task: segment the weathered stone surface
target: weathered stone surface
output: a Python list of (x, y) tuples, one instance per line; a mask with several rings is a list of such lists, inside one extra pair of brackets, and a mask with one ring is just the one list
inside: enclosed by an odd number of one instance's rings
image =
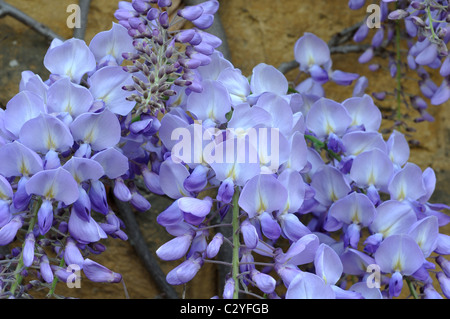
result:
[[(361, 20), (365, 14), (364, 9), (352, 11), (347, 8), (347, 1), (307, 0), (284, 0), (280, 1), (266, 0), (221, 0), (220, 17), (226, 31), (234, 65), (242, 70), (243, 74), (250, 75), (253, 67), (262, 62), (276, 66), (293, 59), (293, 50), (296, 40), (305, 32), (312, 32), (327, 41), (337, 32)], [(45, 78), (49, 75), (42, 63), (49, 44), (45, 38), (24, 26), (10, 17), (0, 18), (0, 106), (3, 107), (17, 92), (22, 70), (31, 70)], [(450, 150), (450, 104), (440, 106), (431, 106), (429, 110), (436, 120), (432, 123), (412, 123), (413, 113), (407, 123), (418, 130), (410, 136), (420, 141), (422, 146), (412, 149), (410, 160), (424, 169), (429, 165), (436, 170), (438, 181), (433, 201), (449, 203), (450, 187), (449, 183), (450, 169), (448, 158)], [(130, 298), (157, 298), (160, 293), (143, 267), (130, 244), (119, 240), (109, 239), (103, 243), (108, 247), (106, 253), (91, 258), (122, 274)], [(70, 13), (65, 12), (67, 7), (73, 0), (46, 1), (42, 0), (16, 0), (9, 2), (52, 29), (65, 38), (71, 38), (73, 30), (67, 27), (66, 20)], [(395, 87), (395, 82), (383, 71), (373, 73), (367, 70), (367, 65), (357, 64), (359, 54), (333, 54), (333, 67), (337, 69), (366, 75), (370, 82), (368, 93)], [(117, 7), (117, 1), (107, 0), (94, 0), (91, 5), (86, 34), (87, 43), (98, 32), (109, 29), (114, 21), (113, 14)], [(124, 287), (120, 284), (97, 284), (83, 280), (81, 289), (70, 289), (60, 285), (57, 289), (58, 294), (82, 298), (125, 298)], [(141, 224), (141, 230), (145, 235), (149, 246), (154, 250), (171, 237), (155, 221), (156, 215), (166, 207), (156, 200), (152, 200), (153, 207), (150, 212), (136, 214)], [(214, 266), (206, 265), (200, 272), (198, 278), (188, 284), (186, 290), (186, 298), (208, 298), (216, 294), (217, 289)], [(351, 96), (353, 87), (342, 87), (332, 84), (326, 84), (326, 90), (328, 97), (341, 101)], [(177, 262), (161, 262), (162, 268), (166, 273), (175, 266)], [(298, 73), (294, 70), (287, 74), (289, 81), (295, 81)], [(379, 104), (385, 107), (393, 107), (394, 100)], [(180, 296), (184, 287), (177, 287)], [(180, 5), (181, 1), (174, 1), (174, 6)], [(410, 87), (415, 90), (415, 83), (411, 82)], [(450, 227), (445, 230), (450, 234)]]

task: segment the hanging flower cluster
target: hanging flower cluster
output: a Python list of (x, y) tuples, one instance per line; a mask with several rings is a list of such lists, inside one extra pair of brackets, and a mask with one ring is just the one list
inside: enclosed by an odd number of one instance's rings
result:
[[(404, 104), (413, 108), (419, 113), (419, 117), (415, 118), (415, 122), (427, 121), (431, 122), (435, 120), (427, 110), (428, 104), (437, 105), (445, 103), (450, 97), (449, 77), (450, 71), (447, 45), (450, 39), (448, 20), (448, 1), (440, 1), (380, 0), (379, 5), (379, 18), (380, 26), (374, 29), (370, 44), (363, 54), (359, 57), (359, 62), (365, 64), (370, 62), (378, 52), (386, 52), (388, 59), (388, 69), (391, 75), (397, 82), (394, 92), (387, 90), (380, 92), (375, 92), (373, 96), (381, 101), (391, 94), (395, 96), (397, 106), (394, 110), (394, 119), (398, 121), (397, 125), (405, 126), (404, 120), (401, 115), (400, 105)], [(368, 23), (362, 23), (354, 35), (353, 40), (358, 43), (362, 42), (367, 39), (371, 31)], [(402, 83), (402, 79), (409, 76), (409, 72), (416, 73), (417, 90), (408, 93), (407, 85)], [(366, 0), (350, 0), (348, 4), (351, 10), (361, 9), (366, 4)], [(368, 65), (371, 71), (377, 71), (383, 67), (377, 63), (373, 63)], [(432, 76), (433, 70), (437, 70), (441, 77), (437, 82)], [(388, 4), (394, 2), (395, 6)]]
[[(184, 260), (166, 276), (169, 283), (175, 285), (186, 283), (193, 278), (205, 263), (221, 262), (216, 257), (221, 245), (231, 245), (234, 253), (223, 295), (224, 299), (236, 297), (241, 293), (259, 293), (269, 298), (390, 298), (400, 296), (404, 279), (410, 284), (414, 295), (424, 297), (440, 297), (432, 285), (435, 266), (430, 260), (431, 253), (445, 255), (449, 253), (449, 236), (439, 232), (439, 227), (449, 223), (449, 216), (439, 211), (449, 206), (428, 203), (437, 179), (431, 167), (423, 171), (409, 160), (409, 146), (403, 134), (395, 130), (386, 142), (380, 133), (381, 113), (369, 95), (357, 94), (340, 103), (310, 92), (288, 93), (288, 81), (276, 68), (266, 64), (259, 64), (254, 68), (249, 81), (228, 61), (216, 52), (211, 64), (197, 69), (204, 90), (200, 93), (192, 92), (183, 96), (181, 103), (162, 118), (159, 135), (162, 145), (158, 175), (161, 191), (176, 201), (156, 219), (174, 238), (159, 248), (156, 253), (163, 260)], [(297, 41), (294, 54), (302, 70), (314, 76), (327, 73), (320, 66), (331, 65), (325, 42), (309, 32)], [(225, 214), (233, 214), (233, 237), (228, 239), (218, 231), (213, 235), (209, 232), (222, 224), (215, 223), (217, 214), (223, 218)], [(444, 272), (439, 272), (437, 277), (444, 293), (448, 297), (448, 273), (444, 256), (437, 258)], [(376, 288), (368, 283), (371, 267), (379, 267), (380, 279)]]

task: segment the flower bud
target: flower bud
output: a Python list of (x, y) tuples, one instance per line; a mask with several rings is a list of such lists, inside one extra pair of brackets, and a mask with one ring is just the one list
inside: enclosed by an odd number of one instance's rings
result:
[(243, 236), (244, 242), (248, 249), (255, 249), (259, 241), (259, 237), (255, 227), (247, 220), (245, 220), (241, 225), (241, 232)]
[(197, 257), (193, 256), (187, 260), (182, 263), (171, 271), (168, 274), (166, 278), (167, 282), (172, 285), (178, 285), (186, 283), (193, 279), (200, 269), (203, 264), (203, 261), (201, 257)]
[(388, 15), (388, 19), (393, 20), (397, 20), (405, 18), (409, 16), (410, 15), (409, 12), (406, 11), (401, 9), (398, 9), (393, 11)]
[(48, 257), (46, 255), (42, 255), (42, 256), (40, 259), (40, 271), (42, 278), (46, 281), (44, 282), (50, 283), (53, 281), (54, 277), (52, 270), (50, 266)]
[(158, 20), (161, 26), (166, 29), (169, 27), (169, 17), (167, 11), (163, 11), (165, 12), (160, 13)]
[(202, 14), (204, 10), (203, 9), (201, 6), (195, 5), (197, 6), (187, 6), (184, 8), (178, 11), (177, 14), (187, 20), (192, 21), (198, 19)]
[(131, 200), (131, 193), (127, 186), (125, 184), (122, 178), (118, 177), (115, 181), (113, 192), (116, 198), (120, 200), (121, 201), (127, 202)]
[(223, 298), (226, 299), (232, 299), (234, 294), (235, 287), (235, 283), (234, 279), (230, 277), (226, 280), (223, 292)]
[(41, 205), (38, 211), (38, 222), (40, 233), (43, 235), (47, 233), (50, 229), (53, 223), (53, 208), (52, 203), (48, 200), (44, 200)]
[(142, 0), (134, 0), (133, 2), (132, 0), (132, 5), (135, 10), (139, 13), (144, 13), (151, 8), (150, 4)]
[(424, 21), (419, 17), (415, 16), (412, 16), (410, 17), (413, 23), (417, 26), (421, 27), (425, 27), (426, 25)]
[(147, 19), (150, 21), (153, 21), (154, 20), (159, 16), (160, 12), (161, 11), (156, 8), (152, 8), (148, 11), (147, 15)]
[(424, 295), (424, 299), (443, 299), (442, 297), (431, 284), (426, 284), (423, 290)]
[(89, 196), (86, 192), (83, 187), (79, 186), (79, 197), (75, 203), (73, 205), (74, 210), (81, 219), (88, 222), (90, 217), (91, 206), (91, 202)]
[(206, 256), (209, 258), (214, 258), (218, 253), (222, 244), (223, 244), (224, 236), (223, 237), (222, 233), (217, 233), (208, 245), (206, 251)]
[(389, 282), (389, 295), (392, 297), (396, 297), (400, 295), (403, 285), (403, 277), (400, 272), (397, 271), (393, 273)]
[(214, 21), (214, 15), (212, 14), (204, 14), (191, 22), (198, 28), (202, 30), (207, 29), (211, 27)]
[(199, 192), (206, 186), (208, 181), (207, 178), (207, 173), (209, 172), (209, 168), (203, 165), (199, 165), (194, 168), (194, 169), (190, 175), (184, 180), (183, 185), (188, 192)]
[(121, 281), (123, 276), (110, 270), (104, 266), (97, 263), (87, 258), (84, 261), (83, 266), (83, 270), (85, 274), (88, 279), (94, 282), (102, 282), (117, 283)]
[(424, 10), (426, 7), (426, 5), (420, 1), (412, 1), (410, 5), (411, 5), (411, 7), (417, 10)]
[(89, 190), (89, 196), (91, 203), (92, 209), (105, 215), (109, 212), (107, 198), (105, 187), (103, 183), (101, 181), (97, 180), (98, 181), (91, 181), (91, 186)]
[(173, 239), (167, 242), (157, 249), (156, 253), (158, 257), (166, 261), (176, 260), (181, 258), (185, 256), (192, 242), (193, 238), (193, 233), (188, 233), (181, 236), (176, 237)]
[(84, 260), (82, 255), (79, 249), (76, 245), (76, 243), (73, 239), (69, 237), (66, 242), (66, 244), (64, 252), (64, 259), (67, 265), (77, 264), (81, 269), (82, 268)]
[(34, 259), (35, 243), (35, 237), (33, 233), (32, 232), (28, 234), (27, 235), (25, 241), (24, 248), (22, 254), (23, 262), (26, 267), (30, 267), (32, 264)]
[(223, 181), (219, 187), (218, 192), (216, 199), (221, 202), (226, 204), (231, 203), (232, 198), (234, 194), (234, 183), (232, 179), (228, 178)]
[(133, 207), (142, 212), (147, 211), (151, 208), (151, 205), (146, 198), (139, 193), (138, 194), (137, 190), (133, 190), (131, 191), (132, 197), (130, 200), (130, 202), (133, 206)]
[(250, 276), (255, 283), (258, 288), (265, 293), (271, 293), (275, 290), (276, 284), (276, 282), (274, 278), (273, 278), (269, 275), (262, 273), (256, 269), (252, 269)]
[(165, 7), (170, 7), (172, 5), (172, 1), (170, 0), (158, 0), (157, 2), (158, 6), (162, 8)]
[(440, 285), (442, 292), (445, 296), (446, 298), (450, 298), (450, 278), (449, 278), (442, 272), (438, 272), (436, 275), (436, 277)]
[(450, 261), (449, 261), (444, 257), (441, 255), (436, 258), (436, 261), (439, 265), (447, 277), (450, 277)]

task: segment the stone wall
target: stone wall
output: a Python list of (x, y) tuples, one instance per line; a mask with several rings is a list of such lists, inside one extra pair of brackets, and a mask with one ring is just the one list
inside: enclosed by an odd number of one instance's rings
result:
[[(242, 70), (243, 74), (250, 75), (253, 67), (262, 62), (276, 66), (293, 59), (293, 48), (296, 41), (305, 32), (311, 32), (327, 41), (337, 32), (361, 20), (365, 14), (364, 9), (352, 11), (347, 8), (347, 0), (283, 0), (279, 1), (267, 0), (220, 0), (221, 5), (219, 13), (227, 35), (234, 65)], [(49, 76), (42, 63), (49, 44), (46, 39), (10, 17), (5, 17), (0, 20), (0, 106), (4, 107), (9, 99), (17, 93), (21, 70), (31, 70), (45, 77)], [(409, 120), (410, 125), (418, 130), (410, 137), (421, 142), (421, 146), (411, 149), (411, 160), (423, 169), (430, 165), (437, 173), (437, 188), (433, 199), (437, 202), (450, 202), (450, 165), (447, 159), (450, 148), (450, 104), (430, 107), (430, 112), (436, 120), (432, 123), (422, 123), (416, 124)], [(119, 240), (108, 240), (104, 242), (108, 248), (106, 252), (92, 258), (113, 270), (122, 274), (129, 298), (158, 298), (160, 293), (139, 260), (130, 244)], [(65, 8), (75, 0), (9, 0), (10, 3), (52, 29), (65, 38), (70, 38), (73, 31), (66, 26), (66, 20), (69, 14)], [(376, 91), (395, 86), (394, 81), (384, 72), (370, 73), (366, 66), (357, 64), (358, 53), (345, 55), (337, 54), (333, 55), (334, 68), (349, 72), (364, 74), (369, 78), (370, 84), (368, 92)], [(117, 6), (117, 0), (94, 0), (91, 4), (85, 41), (89, 42), (96, 33), (110, 28), (114, 19), (113, 14)], [(123, 284), (98, 284), (82, 281), (82, 289), (68, 289), (62, 285), (58, 286), (57, 293), (82, 298), (126, 298)], [(136, 215), (150, 247), (153, 251), (170, 237), (155, 223), (156, 215), (166, 206), (163, 200), (152, 200), (153, 207), (150, 212)], [(186, 286), (185, 296), (189, 298), (209, 298), (217, 292), (215, 268), (207, 265), (201, 271), (198, 277)], [(353, 87), (341, 87), (327, 83), (326, 88), (327, 96), (341, 101), (351, 96)], [(166, 273), (178, 263), (161, 262), (162, 268)], [(286, 75), (292, 82), (298, 77), (295, 70)], [(174, 1), (174, 6), (183, 5), (181, 1)], [(384, 102), (383, 107), (393, 107), (388, 102)], [(178, 292), (183, 294), (183, 287), (178, 287)]]

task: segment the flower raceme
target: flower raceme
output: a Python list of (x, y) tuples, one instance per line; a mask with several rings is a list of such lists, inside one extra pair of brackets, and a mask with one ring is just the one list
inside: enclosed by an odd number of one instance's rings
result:
[[(84, 270), (89, 280), (120, 282), (120, 276), (86, 258), (90, 254), (97, 254), (105, 249), (98, 241), (107, 237), (127, 239), (122, 223), (108, 203), (108, 188), (113, 187), (115, 196), (122, 200), (129, 201), (137, 210), (148, 211), (150, 204), (137, 188), (133, 180), (136, 173), (145, 176), (145, 183), (153, 191), (160, 189), (158, 178), (147, 166), (149, 158), (143, 160), (140, 155), (149, 153), (143, 144), (152, 144), (152, 136), (159, 130), (160, 122), (155, 116), (161, 110), (165, 111), (165, 100), (177, 93), (169, 90), (173, 83), (198, 91), (202, 90), (192, 72), (197, 66), (209, 64), (211, 53), (222, 41), (202, 30), (211, 27), (219, 3), (215, 0), (193, 7), (180, 10), (176, 19), (170, 23), (166, 9), (172, 1), (151, 2), (138, 0), (131, 3), (121, 2), (115, 15), (119, 23), (113, 23), (111, 29), (97, 34), (88, 45), (80, 39), (53, 40), (44, 58), (44, 65), (50, 73), (47, 81), (30, 71), (23, 71), (19, 93), (11, 99), (1, 114), (1, 147), (0, 156), (3, 162), (0, 172), (2, 191), (2, 213), (1, 244), (6, 245), (22, 237), (21, 232), (26, 231), (22, 253), (5, 257), (11, 274), (2, 287), (2, 297), (27, 296), (33, 285), (22, 284), (26, 268), (41, 265), (41, 277), (45, 283), (66, 279), (65, 269), (75, 265)], [(171, 27), (184, 19), (196, 25), (194, 29), (175, 32)], [(55, 258), (47, 257), (46, 247), (52, 247), (56, 254)], [(124, 66), (126, 60), (132, 61), (132, 66)], [(136, 77), (128, 71), (141, 71)], [(52, 287), (48, 295), (56, 296)], [(23, 225), (28, 225), (28, 229), (21, 229)]]
[[(159, 137), (164, 148), (159, 173), (162, 192), (174, 199), (174, 203), (159, 215), (157, 222), (176, 238), (161, 246), (157, 253), (162, 260), (186, 259), (168, 275), (168, 281), (176, 286), (192, 279), (204, 263), (216, 262), (217, 236), (224, 238), (219, 231), (208, 245), (206, 231), (221, 225), (212, 218), (217, 212), (220, 217), (236, 212), (238, 222), (234, 224), (234, 236), (227, 241), (220, 239), (220, 247), (232, 242), (239, 256), (230, 265), (230, 272), (224, 288), (223, 298), (234, 298), (241, 284), (244, 290), (260, 291), (270, 298), (394, 298), (401, 293), (404, 279), (411, 283), (414, 296), (418, 297), (430, 282), (430, 253), (448, 253), (449, 236), (439, 233), (439, 227), (448, 223), (448, 216), (442, 212), (447, 206), (428, 202), (436, 181), (432, 168), (422, 171), (418, 166), (408, 161), (410, 151), (405, 136), (396, 129), (386, 141), (379, 131), (382, 115), (369, 95), (355, 91), (355, 95), (342, 102), (331, 100), (298, 86), (296, 93), (288, 93), (283, 75), (272, 66), (261, 64), (255, 67), (248, 86), (236, 94), (237, 83), (245, 83), (242, 74), (219, 54), (214, 54), (210, 65), (196, 68), (205, 90), (201, 93), (184, 91), (175, 106), (162, 117)], [(385, 288), (371, 288), (366, 282), (368, 265), (376, 265), (380, 270)], [(299, 59), (308, 53), (317, 37), (306, 34), (297, 47)], [(270, 148), (270, 141), (255, 133), (260, 128), (278, 130), (277, 147)], [(278, 166), (274, 169), (268, 163), (269, 151), (277, 152)], [(213, 206), (210, 195), (204, 198), (203, 190), (217, 190)], [(277, 243), (289, 242), (289, 251), (283, 252)], [(345, 277), (352, 275), (357, 284), (348, 286)], [(282, 278), (282, 286), (272, 287), (272, 279)], [(221, 154), (214, 161), (207, 160), (209, 154)], [(271, 260), (258, 266), (257, 257)], [(301, 72), (312, 72), (301, 64)], [(239, 141), (245, 141), (240, 148), (235, 148)], [(184, 270), (189, 271), (189, 276), (182, 275)], [(198, 99), (203, 93), (208, 99)], [(366, 265), (357, 271), (357, 265)], [(214, 255), (208, 252), (214, 247)]]
[[(157, 216), (157, 221), (173, 238), (157, 249), (156, 254), (163, 260), (182, 262), (167, 274), (167, 283), (174, 285), (186, 284), (197, 275), (205, 263), (219, 263), (229, 265), (222, 298), (237, 298), (242, 291), (273, 298), (390, 298), (400, 296), (405, 279), (414, 297), (442, 297), (440, 293), (431, 289), (434, 257), (442, 271), (435, 276), (448, 298), (448, 266), (444, 255), (449, 254), (450, 237), (439, 231), (450, 219), (443, 211), (449, 206), (429, 202), (437, 181), (432, 168), (422, 170), (409, 160), (410, 151), (405, 136), (395, 129), (386, 141), (380, 131), (381, 113), (370, 96), (362, 92), (360, 79), (356, 82), (353, 96), (341, 102), (325, 97), (323, 84), (330, 80), (342, 85), (351, 85), (360, 75), (333, 69), (329, 49), (322, 40), (309, 32), (297, 41), (294, 51), (300, 69), (310, 77), (293, 91), (284, 75), (270, 64), (257, 64), (248, 78), (216, 49), (222, 41), (203, 30), (211, 26), (219, 1), (212, 0), (179, 10), (175, 18), (169, 19), (167, 9), (172, 1), (134, 0), (130, 2), (120, 1), (111, 30), (98, 33), (88, 45), (81, 40), (53, 41), (43, 62), (51, 74), (45, 81), (30, 71), (23, 72), (19, 93), (11, 99), (1, 113), (0, 180), (0, 244), (6, 245), (17, 239), (23, 246), (4, 258), (2, 265), (9, 268), (2, 287), (2, 297), (30, 296), (34, 283), (24, 284), (25, 270), (39, 267), (38, 279), (44, 286), (59, 280), (66, 281), (74, 265), (83, 270), (88, 279), (95, 282), (120, 282), (123, 277), (88, 258), (105, 250), (99, 240), (109, 237), (126, 240), (123, 224), (108, 201), (110, 195), (146, 212), (151, 206), (137, 185), (144, 184), (149, 192), (171, 198), (173, 202)], [(373, 288), (367, 281), (368, 269), (373, 266), (380, 268), (380, 285)], [(220, 260), (220, 251), (228, 244), (234, 252), (231, 263)], [(183, 19), (191, 21), (194, 28), (176, 31), (174, 26)], [(220, 226), (233, 228), (231, 238), (218, 230)], [(49, 294), (57, 297), (52, 284)], [(47, 254), (51, 246), (56, 257)]]
[[(379, 49), (384, 49), (392, 44), (395, 52), (388, 60), (388, 68), (392, 78), (397, 78), (397, 92), (394, 92), (398, 99), (399, 94), (406, 89), (398, 81), (410, 71), (417, 72), (417, 90), (412, 95), (409, 102), (414, 109), (421, 115), (414, 120), (417, 122), (435, 120), (427, 110), (428, 104), (437, 105), (445, 103), (450, 97), (448, 76), (450, 75), (450, 62), (447, 45), (450, 39), (448, 31), (448, 1), (433, 1), (379, 0), (379, 15), (380, 27), (375, 29), (369, 45), (361, 55), (358, 61), (363, 64), (369, 64), (369, 70), (374, 71), (380, 70), (380, 64), (371, 62)], [(369, 37), (370, 29), (367, 23), (362, 23), (354, 35), (353, 40), (358, 43), (363, 41)], [(351, 0), (347, 3), (350, 9), (355, 10), (362, 8), (367, 2), (363, 0)], [(373, 92), (380, 101), (386, 99), (387, 90), (382, 92)], [(407, 53), (404, 60), (400, 50), (403, 40), (407, 45)], [(431, 72), (436, 69), (441, 77), (436, 84)]]
[[(121, 230), (122, 224), (107, 202), (106, 185), (113, 185), (115, 179), (126, 174), (129, 168), (128, 158), (118, 146), (121, 139), (121, 117), (128, 114), (135, 105), (127, 100), (121, 86), (133, 80), (120, 66), (98, 64), (97, 60), (103, 58), (98, 50), (93, 51), (81, 40), (72, 39), (62, 42), (58, 40), (53, 41), (44, 59), (44, 64), (52, 75), (45, 81), (30, 71), (23, 71), (19, 93), (10, 100), (2, 114), (0, 157), (2, 161), (0, 170), (2, 185), (2, 245), (6, 245), (26, 235), (22, 251), (19, 255), (6, 256), (5, 266), (12, 269), (2, 288), (2, 297), (26, 297), (30, 289), (38, 284), (21, 284), (26, 268), (40, 266), (41, 271), (37, 278), (51, 284), (54, 280), (64, 280), (66, 268), (76, 265), (81, 270), (89, 253), (97, 254), (104, 250), (98, 241), (109, 236), (124, 239), (128, 236)], [(102, 41), (124, 43), (123, 47), (131, 40), (123, 27), (115, 25), (105, 36), (91, 40), (91, 46), (95, 47)], [(100, 268), (89, 267), (91, 278), (103, 278), (96, 275)], [(47, 256), (49, 246), (56, 253), (56, 257)], [(120, 33), (125, 34), (128, 38), (120, 38)], [(54, 297), (54, 288), (48, 293)], [(23, 225), (27, 225), (27, 229), (21, 229)]]

